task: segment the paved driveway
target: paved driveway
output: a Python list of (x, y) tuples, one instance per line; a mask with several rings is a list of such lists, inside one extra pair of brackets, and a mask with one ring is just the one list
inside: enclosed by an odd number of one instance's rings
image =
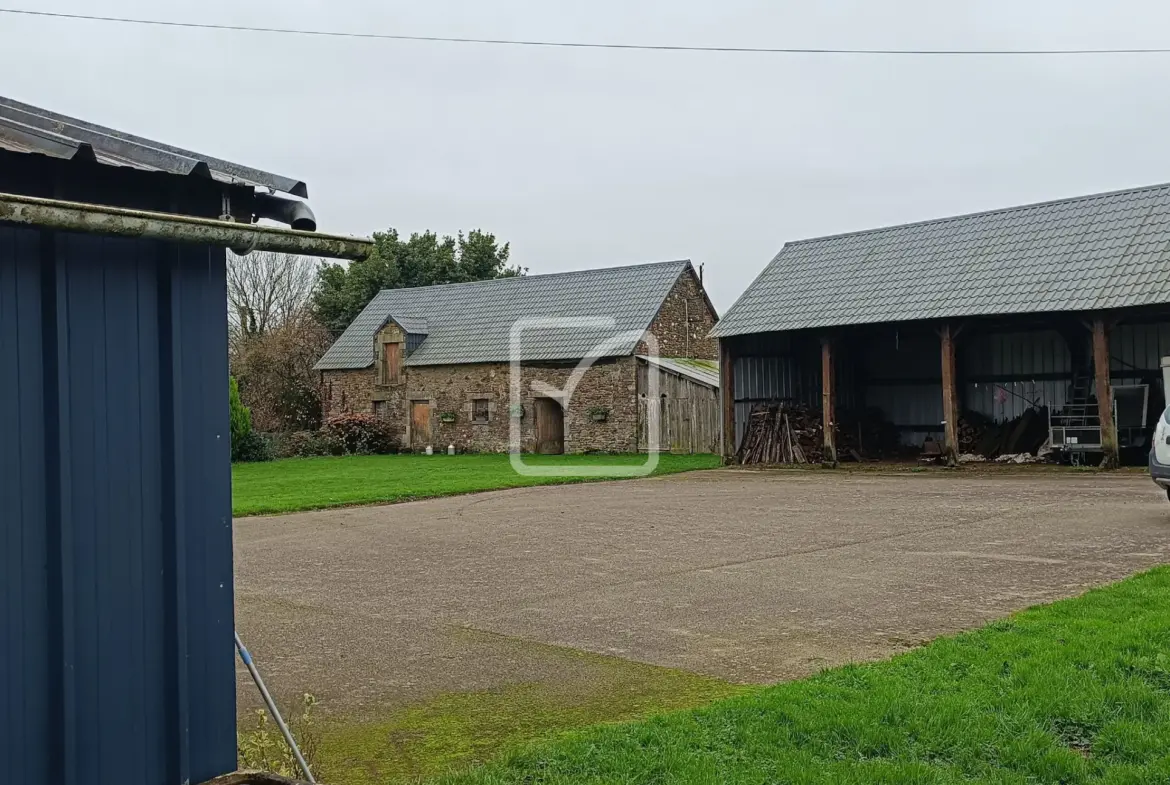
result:
[(335, 707), (360, 715), (450, 692), (541, 682), (589, 682), (589, 658), (571, 656), (573, 648), (755, 684), (797, 677), (836, 663), (882, 657), (933, 638), (1170, 561), (1170, 502), (1145, 477), (1080, 474), (905, 474), (762, 473), (724, 470), (636, 481), (525, 489), (390, 506), (244, 519), (235, 524), (238, 626), (273, 684), (286, 694), (309, 689)]

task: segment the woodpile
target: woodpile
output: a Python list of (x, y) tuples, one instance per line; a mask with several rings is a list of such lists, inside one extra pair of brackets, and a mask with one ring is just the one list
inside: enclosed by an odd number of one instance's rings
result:
[(1048, 439), (1048, 409), (1044, 407), (1030, 408), (1021, 415), (1003, 423), (995, 423), (983, 415), (973, 412), (965, 412), (960, 420), (959, 431), (960, 453), (977, 455), (989, 459), (995, 459), (1002, 455), (1036, 454)]
[(771, 464), (820, 462), (823, 457), (823, 431), (820, 412), (815, 412), (809, 407), (785, 403), (754, 406), (737, 457), (739, 464)]
[[(821, 410), (804, 404), (784, 401), (754, 405), (736, 459), (739, 464), (794, 464), (821, 463), (824, 458), (824, 434)], [(889, 456), (897, 451), (898, 442), (896, 429), (886, 421), (880, 410), (871, 409), (858, 413), (841, 410), (835, 430), (835, 441), (839, 461), (860, 461), (867, 457), (872, 458)]]
[(966, 410), (960, 417), (958, 428), (958, 436), (960, 453), (979, 454), (978, 447), (983, 440), (985, 434), (996, 426), (992, 420), (981, 413)]

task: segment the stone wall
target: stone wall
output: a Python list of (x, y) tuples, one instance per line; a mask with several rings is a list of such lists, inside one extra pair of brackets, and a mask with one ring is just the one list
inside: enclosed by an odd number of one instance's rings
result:
[(395, 437), (400, 444), (406, 447), (408, 435), (405, 418), (408, 408), (404, 384), (389, 386), (378, 384), (378, 367), (374, 366), (366, 369), (322, 372), (322, 386), (323, 418), (327, 419), (345, 413), (374, 414), (394, 425)]
[[(649, 330), (658, 341), (658, 355), (665, 357), (685, 357), (715, 360), (719, 359), (717, 341), (707, 337), (717, 321), (717, 316), (709, 305), (696, 275), (689, 270), (681, 275), (664, 301)], [(638, 354), (647, 354), (647, 348), (644, 342), (639, 344)]]
[(343, 413), (372, 413), (372, 399), (375, 382), (375, 372), (373, 368), (357, 370), (334, 370), (322, 372), (322, 388), (323, 415), (326, 420)]
[[(327, 371), (322, 374), (326, 418), (346, 412), (374, 413), (393, 423), (403, 446), (410, 444), (410, 402), (424, 400), (430, 404), (431, 445), (438, 451), (453, 443), (459, 452), (507, 452), (510, 432), (509, 392), (511, 371), (507, 363), (483, 363), (452, 366), (406, 366), (404, 383), (390, 387), (375, 384), (375, 368), (353, 371)], [(584, 373), (565, 410), (565, 452), (633, 452), (637, 450), (637, 416), (636, 362), (633, 356), (600, 361)], [(576, 365), (542, 364), (522, 368), (521, 449), (526, 452), (534, 451), (536, 439), (533, 381), (540, 380), (558, 390), (563, 388)], [(473, 422), (474, 399), (488, 400), (488, 422)], [(596, 422), (588, 412), (593, 406), (609, 409), (606, 421)], [(443, 413), (454, 413), (455, 421), (450, 423), (441, 421)]]
[[(325, 418), (348, 412), (375, 414), (392, 423), (403, 446), (411, 445), (410, 401), (427, 401), (430, 406), (431, 445), (438, 451), (453, 443), (460, 452), (503, 452), (509, 448), (509, 365), (505, 363), (483, 363), (451, 366), (405, 366), (400, 384), (379, 385), (378, 366), (356, 371), (326, 371), (322, 375)], [(565, 452), (633, 452), (638, 450), (638, 399), (636, 359), (631, 356), (598, 362), (586, 372), (565, 409)], [(718, 359), (717, 342), (706, 337), (717, 321), (696, 275), (690, 269), (680, 276), (648, 329), (657, 338), (660, 356)], [(533, 381), (539, 380), (561, 390), (576, 364), (543, 364), (528, 365), (523, 368), (523, 415), (520, 420), (522, 450), (531, 452), (535, 447)], [(487, 400), (488, 422), (473, 422), (474, 400)], [(609, 409), (606, 421), (597, 423), (588, 413), (593, 406)], [(401, 335), (384, 332), (377, 340), (401, 340)], [(441, 422), (443, 413), (454, 413), (454, 422)], [(644, 341), (636, 348), (639, 354), (648, 353)]]

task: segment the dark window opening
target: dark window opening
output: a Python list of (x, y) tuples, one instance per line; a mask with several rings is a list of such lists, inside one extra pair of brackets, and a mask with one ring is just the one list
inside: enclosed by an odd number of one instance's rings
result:
[(485, 424), (489, 422), (490, 414), (489, 398), (477, 398), (472, 400), (472, 423)]

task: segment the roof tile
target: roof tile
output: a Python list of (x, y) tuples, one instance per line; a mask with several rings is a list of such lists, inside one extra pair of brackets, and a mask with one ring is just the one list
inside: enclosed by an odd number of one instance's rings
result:
[[(374, 364), (374, 335), (391, 317), (409, 331), (423, 323), (429, 336), (406, 360), (407, 365), (428, 365), (510, 361), (511, 327), (522, 319), (554, 317), (613, 319), (613, 327), (549, 327), (525, 329), (522, 333), (521, 356), (527, 360), (571, 360), (588, 356), (605, 340), (617, 334), (647, 329), (679, 276), (691, 265), (685, 260), (436, 286), (381, 290), (316, 365), (317, 370), (361, 369)], [(633, 354), (638, 338), (627, 338), (600, 351), (601, 357)]]
[(965, 315), (983, 315), (1130, 306), (1170, 300), (1170, 188), (1167, 184), (979, 213), (787, 244), (711, 332), (715, 338), (749, 333)]

